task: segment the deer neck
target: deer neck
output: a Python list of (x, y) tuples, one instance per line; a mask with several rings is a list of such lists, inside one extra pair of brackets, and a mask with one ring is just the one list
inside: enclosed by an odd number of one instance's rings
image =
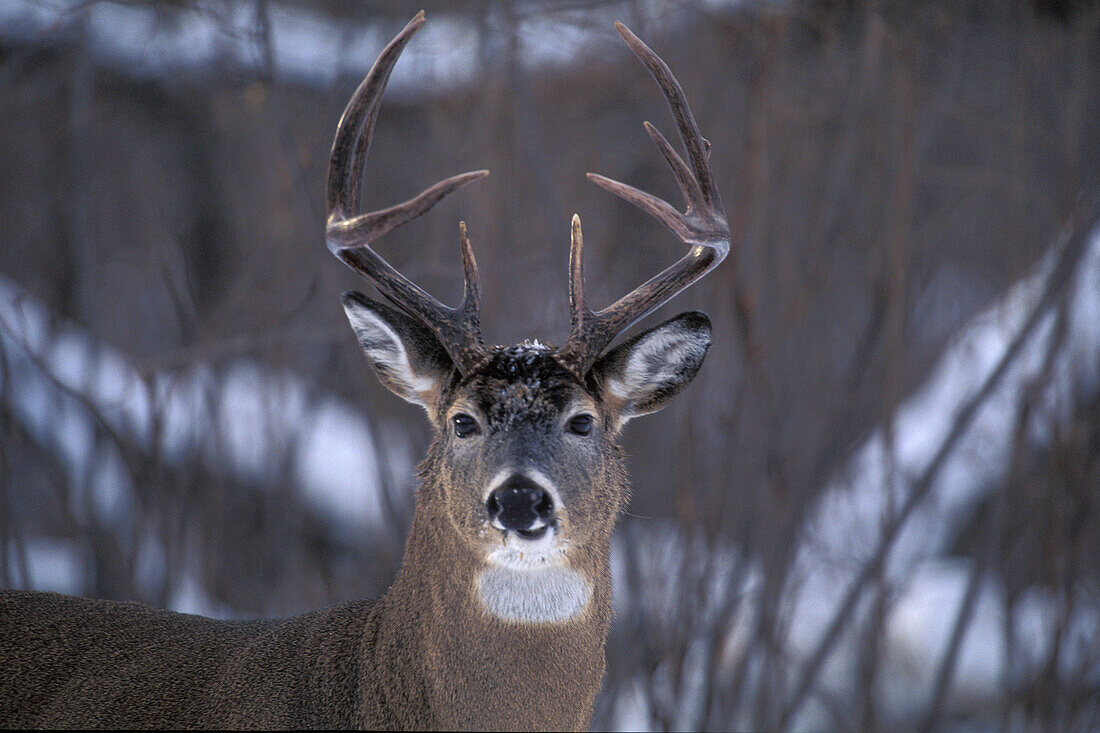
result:
[(599, 537), (588, 547), (575, 547), (554, 567), (525, 570), (499, 566), (460, 539), (445, 514), (439, 488), (428, 484), (422, 487), (398, 580), (377, 607), (379, 642), (374, 648), (390, 650), (390, 658), (377, 661), (385, 665), (399, 664), (388, 673), (405, 681), (410, 699), (418, 696), (431, 717), (417, 722), (433, 727), (521, 729), (544, 728), (586, 728), (604, 671), (604, 647), (611, 616), (610, 537)]

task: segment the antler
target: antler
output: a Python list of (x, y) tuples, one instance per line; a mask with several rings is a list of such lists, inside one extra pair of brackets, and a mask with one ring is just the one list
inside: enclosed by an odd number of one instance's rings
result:
[(559, 350), (559, 358), (582, 378), (611, 341), (635, 322), (691, 285), (720, 263), (729, 252), (730, 237), (726, 216), (709, 163), (709, 143), (702, 137), (680, 86), (665, 62), (621, 23), (616, 22), (615, 27), (626, 43), (648, 69), (665, 95), (688, 153), (690, 167), (677, 153), (662, 134), (647, 121), (643, 125), (671, 168), (685, 201), (685, 210), (682, 214), (665, 201), (626, 184), (590, 172), (586, 175), (591, 181), (640, 208), (663, 223), (682, 241), (693, 246), (679, 261), (603, 310), (594, 313), (585, 302), (582, 256), (583, 244), (579, 217), (573, 216), (570, 261), (571, 330), (567, 343)]
[(359, 213), (361, 180), (383, 92), (395, 63), (410, 39), (425, 22), (425, 14), (421, 10), (383, 50), (349, 102), (339, 123), (331, 154), (327, 180), (327, 245), (333, 253), (372, 284), (393, 303), (420, 320), (435, 333), (461, 373), (467, 375), (487, 352), (480, 332), (480, 287), (477, 267), (466, 233), (465, 223), (460, 221), (460, 237), (465, 283), (462, 304), (457, 308), (447, 307), (397, 271), (369, 246), (372, 241), (428, 211), (443, 198), (463, 186), (489, 174), (487, 170), (467, 172), (439, 182), (406, 202), (373, 212)]

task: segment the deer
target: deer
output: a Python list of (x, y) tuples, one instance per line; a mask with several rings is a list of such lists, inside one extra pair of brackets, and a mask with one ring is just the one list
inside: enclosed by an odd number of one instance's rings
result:
[(489, 173), (475, 170), (443, 180), (402, 204), (364, 213), (359, 191), (383, 91), (401, 52), (426, 19), (422, 10), (382, 51), (340, 118), (327, 171), (328, 249), (387, 298), (389, 305), (354, 291), (342, 295), (343, 308), (366, 359), (385, 388), (426, 411), (434, 437), (419, 470), (412, 524), (396, 581), (380, 599), (347, 603), (282, 620), (223, 621), (136, 605), (40, 592), (0, 591), (0, 727), (150, 727), (446, 729), (586, 729), (605, 670), (605, 645), (612, 617), (610, 554), (612, 531), (628, 500), (629, 486), (620, 435), (627, 421), (663, 408), (695, 378), (711, 343), (710, 319), (700, 312), (683, 313), (610, 346), (630, 326), (714, 269), (729, 253), (730, 233), (709, 161), (709, 144), (701, 135), (680, 85), (663, 60), (619, 22), (615, 28), (662, 89), (688, 154), (686, 161), (648, 121), (644, 127), (671, 168), (685, 202), (684, 210), (628, 185), (590, 172), (587, 178), (657, 219), (689, 248), (682, 258), (606, 308), (594, 312), (586, 301), (581, 220), (572, 216), (569, 261), (570, 331), (560, 348), (531, 341), (509, 346), (486, 346), (481, 334), (479, 272), (464, 223), (459, 223), (465, 294), (459, 307), (447, 307), (389, 265), (371, 246), (373, 241), (430, 210), (440, 199)]

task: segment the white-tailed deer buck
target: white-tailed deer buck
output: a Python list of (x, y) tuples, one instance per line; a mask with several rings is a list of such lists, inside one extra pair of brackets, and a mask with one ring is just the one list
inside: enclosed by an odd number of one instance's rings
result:
[(710, 342), (709, 320), (701, 313), (684, 313), (607, 350), (615, 336), (714, 268), (729, 251), (729, 233), (703, 140), (676, 80), (663, 61), (620, 23), (617, 30), (655, 78), (667, 98), (689, 155), (686, 163), (654, 127), (645, 127), (671, 167), (687, 204), (683, 213), (649, 194), (597, 175), (588, 178), (651, 214), (692, 247), (682, 259), (603, 311), (593, 312), (585, 302), (580, 221), (573, 217), (570, 257), (571, 332), (560, 349), (529, 342), (509, 347), (487, 347), (480, 336), (478, 272), (464, 226), (460, 227), (466, 291), (460, 308), (447, 308), (392, 268), (369, 246), (373, 240), (427, 211), (443, 197), (488, 172), (471, 172), (442, 181), (406, 203), (369, 213), (360, 213), (360, 181), (384, 87), (404, 46), (425, 21), (420, 12), (384, 50), (349, 103), (336, 132), (327, 182), (328, 247), (397, 306), (397, 310), (354, 292), (343, 295), (343, 304), (362, 348), (383, 384), (400, 397), (425, 407), (436, 435), (422, 467), (413, 523), (399, 575), (387, 595), (282, 620), (225, 622), (122, 603), (13, 591), (0, 592), (0, 727), (296, 727), (578, 729), (587, 727), (604, 670), (604, 645), (611, 617), (610, 538), (629, 491), (618, 436), (627, 420), (659, 409), (685, 387), (699, 370)]

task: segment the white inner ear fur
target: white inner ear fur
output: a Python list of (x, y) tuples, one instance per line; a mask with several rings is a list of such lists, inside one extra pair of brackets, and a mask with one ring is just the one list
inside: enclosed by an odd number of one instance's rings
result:
[(668, 383), (676, 380), (686, 361), (694, 357), (701, 347), (697, 333), (674, 328), (657, 330), (645, 336), (634, 345), (620, 374), (607, 380), (606, 388), (609, 393), (629, 403), (640, 402)]
[(363, 308), (345, 307), (348, 318), (366, 355), (378, 367), (385, 371), (385, 377), (395, 382), (395, 386), (404, 391), (403, 398), (426, 407), (430, 407), (426, 395), (434, 390), (436, 382), (433, 378), (417, 374), (413, 368), (402, 338), (388, 324), (369, 309)]

